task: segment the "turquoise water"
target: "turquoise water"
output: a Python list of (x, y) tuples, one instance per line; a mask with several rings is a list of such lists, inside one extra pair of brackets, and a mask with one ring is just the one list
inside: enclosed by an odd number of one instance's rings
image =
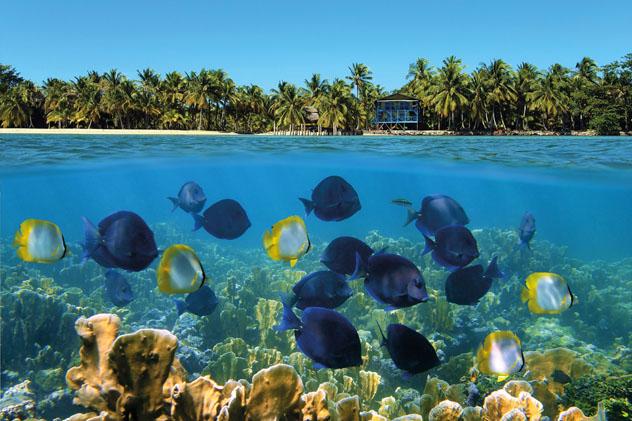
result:
[[(41, 318), (42, 314), (14, 310), (21, 290), (33, 288), (52, 309), (61, 302), (79, 307), (69, 313), (88, 317), (97, 312), (116, 312), (121, 315), (125, 332), (144, 326), (174, 329), (180, 322), (170, 301), (155, 289), (155, 260), (147, 271), (130, 275), (138, 300), (122, 312), (97, 293), (102, 286), (104, 270), (91, 261), (80, 269), (80, 243), (84, 242), (81, 216), (96, 222), (119, 210), (136, 211), (155, 231), (158, 250), (177, 242), (198, 247), (222, 307), (235, 300), (219, 288), (231, 275), (242, 288), (252, 282), (252, 267), (263, 267), (273, 277), (290, 267), (267, 259), (260, 242), (264, 231), (277, 221), (291, 215), (305, 215), (298, 197), (307, 197), (319, 181), (330, 175), (340, 175), (356, 188), (363, 208), (350, 218), (340, 222), (324, 222), (311, 215), (304, 219), (316, 250), (298, 263), (295, 270), (309, 272), (318, 269), (318, 255), (326, 243), (344, 234), (361, 238), (387, 238), (395, 250), (406, 249), (410, 259), (420, 266), (441, 298), (445, 271), (420, 254), (424, 239), (412, 225), (404, 227), (405, 210), (390, 203), (394, 198), (410, 198), (416, 209), (425, 195), (440, 193), (456, 198), (468, 214), (482, 253), (481, 264), (493, 253), (500, 254), (501, 267), (509, 273), (506, 295), (494, 289), (498, 297), (507, 297), (482, 313), (475, 308), (461, 309), (451, 303), (456, 324), (457, 315), (482, 318), (479, 332), (496, 326), (526, 334), (535, 322), (519, 302), (519, 289), (528, 271), (566, 271), (571, 278), (574, 268), (593, 268), (606, 274), (594, 276), (595, 284), (580, 287), (585, 307), (574, 314), (550, 319), (562, 324), (547, 327), (550, 339), (522, 340), (539, 351), (560, 346), (560, 336), (576, 335), (583, 344), (597, 343), (597, 333), (581, 337), (581, 322), (597, 330), (628, 323), (632, 316), (627, 307), (615, 317), (629, 319), (625, 322), (604, 316), (589, 321), (589, 303), (605, 287), (619, 288), (630, 283), (632, 242), (632, 138), (568, 137), (275, 137), (0, 135), (0, 235), (2, 242), (3, 343), (18, 344), (17, 334), (42, 343), (25, 345), (26, 352), (3, 345), (3, 390), (28, 377), (36, 383), (36, 397), (43, 399), (56, 389), (71, 394), (59, 376), (47, 382), (40, 380), (54, 366), (65, 370), (77, 362), (78, 340), (62, 344), (44, 335), (45, 326), (28, 318)], [(206, 206), (226, 197), (240, 201), (253, 225), (237, 240), (218, 240), (203, 230), (193, 232), (193, 218), (181, 210), (172, 211), (167, 196), (175, 196), (183, 183), (192, 180), (200, 184), (207, 195)], [(42, 265), (19, 262), (10, 246), (16, 228), (26, 218), (50, 219), (60, 227), (73, 254), (57, 264)], [(297, 350), (291, 343), (249, 335), (247, 328), (242, 334), (216, 333), (217, 337), (205, 337), (206, 322), (223, 323), (218, 309), (216, 316), (193, 317), (191, 339), (186, 343), (203, 353), (230, 337), (243, 337), (249, 346), (260, 345), (286, 355)], [(445, 362), (463, 352), (474, 352), (480, 337), (470, 338), (456, 329), (432, 325), (434, 339), (445, 341)], [(532, 244), (534, 251), (522, 264), (514, 256), (517, 226), (526, 210), (534, 214), (538, 228)], [(630, 335), (613, 335), (597, 345), (614, 362), (616, 352), (632, 347)], [(264, 292), (248, 291), (248, 306), (256, 305), (257, 299), (278, 300), (280, 291), (260, 285)], [(51, 295), (35, 288), (44, 276), (51, 277), (59, 289)], [(392, 393), (400, 379), (382, 372), (384, 393)], [(59, 347), (61, 362), (50, 363), (41, 347)], [(508, 319), (518, 306), (523, 312), (515, 326), (498, 322), (496, 316)], [(429, 325), (406, 312), (412, 324), (428, 333)], [(69, 298), (62, 292), (78, 287), (86, 299)], [(24, 368), (16, 362), (27, 357), (37, 361)], [(424, 374), (411, 384), (423, 391)], [(214, 356), (206, 355), (203, 366), (213, 367)], [(372, 331), (369, 319), (357, 325)], [(201, 373), (202, 367), (186, 367), (190, 373)], [(377, 410), (379, 400), (366, 405)], [(73, 330), (58, 330), (73, 337)], [(626, 306), (630, 299), (618, 294)], [(211, 376), (224, 377), (211, 369)], [(364, 368), (378, 371), (376, 365)]]

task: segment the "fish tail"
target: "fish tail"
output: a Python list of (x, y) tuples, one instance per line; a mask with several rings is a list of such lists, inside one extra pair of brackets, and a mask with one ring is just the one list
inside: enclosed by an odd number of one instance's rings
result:
[(186, 302), (182, 300), (175, 299), (173, 300), (176, 307), (177, 315), (179, 316), (185, 312), (186, 312)]
[(315, 203), (313, 201), (303, 198), (299, 198), (299, 199), (303, 204), (305, 208), (306, 216), (307, 216), (312, 212), (315, 207)]
[(415, 220), (421, 215), (410, 206), (406, 206), (407, 214), (407, 218), (405, 223), (404, 226), (408, 225)]
[(360, 267), (362, 266), (362, 262), (360, 254), (357, 251), (355, 254), (355, 267), (353, 272), (349, 278), (348, 277), (347, 281), (352, 281), (358, 279), (360, 276), (361, 271), (364, 272), (364, 270)]
[(174, 212), (179, 206), (179, 199), (174, 197), (167, 197), (167, 199), (171, 201), (173, 203), (173, 207), (171, 212)]
[(435, 242), (431, 239), (428, 236), (424, 235), (425, 241), (425, 247), (422, 253), (422, 256), (428, 253), (433, 250), (436, 246)]
[(82, 217), (84, 225), (85, 242), (82, 244), (83, 248), (83, 259), (84, 261), (88, 259), (100, 245), (101, 241), (101, 237), (96, 227), (86, 217)]
[(192, 216), (194, 220), (194, 224), (193, 231), (197, 231), (198, 230), (203, 226), (204, 222), (204, 218), (201, 216), (197, 214), (192, 214)]
[(280, 296), (281, 302), (288, 305), (289, 307), (293, 307), (297, 302), (298, 300), (298, 296), (292, 292), (288, 292), (290, 293), (281, 293)]
[(287, 303), (283, 301), (283, 308), (282, 317), (280, 323), (273, 328), (278, 331), (291, 330), (295, 330), (300, 328), (301, 323), (297, 316), (294, 313), (291, 306)]
[(505, 274), (500, 270), (497, 263), (498, 257), (499, 256), (494, 256), (489, 264), (485, 273), (486, 276), (492, 278), (504, 278)]

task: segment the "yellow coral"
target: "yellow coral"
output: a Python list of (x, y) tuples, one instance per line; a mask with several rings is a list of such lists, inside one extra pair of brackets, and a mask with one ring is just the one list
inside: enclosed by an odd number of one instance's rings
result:
[(459, 403), (448, 400), (443, 400), (429, 412), (429, 421), (458, 421), (463, 411), (463, 409)]
[(360, 370), (359, 375), (360, 385), (360, 389), (361, 397), (363, 401), (369, 401), (373, 399), (377, 392), (379, 385), (381, 381), (381, 377), (378, 373), (369, 371)]
[(252, 388), (247, 403), (246, 420), (259, 421), (276, 420), (282, 418), (295, 418), (300, 411), (301, 396), (303, 391), (303, 383), (293, 367), (283, 364), (279, 364), (266, 369), (264, 369), (255, 374), (252, 380)]
[(303, 403), (302, 413), (303, 421), (326, 421), (330, 419), (330, 414), (328, 408), (326, 391), (322, 389), (317, 390), (303, 395), (301, 399)]
[(347, 397), (337, 402), (335, 406), (336, 410), (337, 417), (339, 421), (359, 421), (360, 411), (360, 407), (359, 398), (356, 394), (356, 396)]

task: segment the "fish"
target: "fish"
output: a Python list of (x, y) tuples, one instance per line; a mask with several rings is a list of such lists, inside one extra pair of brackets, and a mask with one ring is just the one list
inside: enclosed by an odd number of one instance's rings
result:
[(311, 246), (306, 226), (302, 218), (298, 216), (294, 215), (279, 221), (272, 226), (271, 229), (265, 232), (263, 238), (263, 245), (269, 257), (276, 261), (286, 261), (290, 263), (291, 267), (294, 267), (299, 258), (306, 254), (310, 250)]
[(237, 238), (244, 234), (247, 229), (251, 227), (251, 223), (245, 210), (238, 202), (232, 199), (223, 199), (213, 204), (204, 211), (203, 215), (192, 214), (195, 221), (193, 231), (197, 231), (202, 227), (210, 234), (217, 238), (232, 240)]
[(318, 218), (324, 221), (342, 221), (352, 216), (360, 210), (361, 206), (358, 194), (351, 184), (339, 176), (329, 176), (319, 182), (312, 192), (311, 199), (299, 198), (305, 208), (306, 215), (308, 215), (313, 211)]
[(416, 212), (412, 207), (412, 202), (406, 199), (393, 199), (392, 203), (407, 208), (407, 219), (404, 226), (408, 225), (415, 220), (415, 227), (425, 236), (433, 237), (437, 231), (444, 227), (452, 225), (466, 225), (470, 222), (468, 217), (461, 205), (455, 200), (447, 195), (439, 194), (426, 196), (422, 200), (420, 210)]
[(20, 225), (14, 236), (13, 245), (16, 249), (16, 253), (19, 258), (25, 262), (44, 263), (53, 263), (58, 261), (65, 257), (69, 252), (60, 228), (54, 223), (49, 221), (36, 219), (26, 219)]
[(124, 276), (112, 269), (108, 269), (105, 274), (105, 295), (116, 307), (123, 307), (132, 302), (134, 298), (134, 295), (131, 286)]
[(574, 297), (569, 286), (564, 278), (558, 274), (546, 272), (534, 272), (525, 279), (525, 285), (522, 290), (521, 295), (521, 299), (523, 303), (528, 302), (528, 307), (531, 312), (535, 314), (558, 314), (568, 309), (573, 305)]
[(156, 272), (158, 286), (160, 291), (170, 294), (179, 293), (192, 293), (200, 289), (206, 280), (206, 276), (200, 260), (192, 248), (183, 244), (174, 244), (167, 248), (163, 254)]
[(178, 316), (179, 316), (185, 312), (191, 313), (201, 317), (212, 314), (215, 310), (218, 304), (218, 299), (212, 289), (205, 285), (203, 285), (196, 291), (187, 295), (186, 300), (174, 300)]
[(148, 267), (159, 254), (156, 245), (153, 232), (142, 218), (134, 212), (126, 211), (119, 211), (103, 219), (98, 226), (93, 225), (87, 218), (83, 217), (85, 237), (83, 260), (91, 258), (103, 267), (110, 268), (118, 268), (130, 271), (141, 271)]
[(342, 305), (353, 293), (353, 291), (346, 281), (344, 276), (328, 270), (324, 270), (311, 273), (303, 277), (293, 286), (292, 291), (294, 295), (292, 301), (296, 307), (302, 310), (308, 307), (320, 307), (332, 309)]
[(521, 250), (527, 249), (530, 250), (530, 242), (534, 236), (536, 231), (536, 225), (534, 216), (530, 212), (526, 212), (523, 216), (520, 225), (518, 229), (519, 239), (520, 241), (519, 246)]
[(364, 281), (365, 291), (379, 303), (388, 305), (387, 310), (409, 307), (428, 300), (428, 295), (423, 277), (420, 271), (414, 263), (399, 255), (387, 253), (377, 253), (368, 258), (367, 276)]
[(453, 272), (447, 277), (445, 285), (445, 291), (448, 302), (461, 305), (475, 305), (490, 289), (494, 279), (503, 277), (503, 273), (499, 269), (497, 263), (497, 257), (493, 257), (486, 270), (484, 270), (482, 265), (471, 266), (459, 269)]
[(330, 242), (322, 254), (320, 261), (329, 269), (337, 273), (348, 275), (354, 278), (361, 276), (365, 273), (368, 263), (368, 258), (375, 253), (373, 249), (362, 241), (353, 237), (343, 236), (335, 239)]
[(400, 369), (410, 376), (424, 372), (440, 365), (440, 361), (434, 348), (426, 337), (414, 330), (402, 324), (389, 324), (387, 327), (387, 333), (386, 337), (378, 323), (379, 330), (382, 337), (382, 346), (386, 347), (395, 365)]
[(173, 204), (172, 212), (176, 210), (178, 207), (189, 213), (199, 213), (203, 208), (206, 202), (206, 197), (200, 185), (193, 181), (189, 181), (183, 185), (178, 193), (177, 197), (167, 197)]
[(358, 332), (348, 319), (334, 310), (318, 307), (309, 307), (304, 310), (300, 319), (294, 314), (290, 305), (284, 301), (282, 319), (275, 329), (279, 331), (293, 330), (298, 348), (305, 355), (312, 360), (315, 369), (328, 368), (336, 369), (341, 368), (360, 366), (362, 362), (361, 355), (361, 346)]
[(555, 369), (552, 373), (550, 377), (551, 377), (551, 379), (558, 383), (562, 384), (566, 384), (572, 382), (572, 378), (567, 374), (563, 371), (558, 369)]
[(477, 243), (471, 232), (466, 227), (459, 225), (450, 225), (440, 229), (436, 232), (434, 241), (430, 238), (424, 235), (426, 245), (422, 255), (432, 252), (432, 258), (438, 264), (450, 270), (461, 268), (466, 266), (479, 256)]
[(525, 362), (520, 340), (512, 331), (496, 331), (488, 334), (483, 343), (479, 348), (476, 357), (478, 369), (484, 374), (498, 376), (498, 381), (503, 381), (512, 374), (520, 371), (524, 368)]

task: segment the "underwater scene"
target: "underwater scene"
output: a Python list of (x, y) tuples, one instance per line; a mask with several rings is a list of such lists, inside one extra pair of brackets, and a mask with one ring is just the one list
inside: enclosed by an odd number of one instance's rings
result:
[(433, 420), (632, 420), (632, 152), (630, 138), (540, 138), (272, 137), (3, 135), (0, 180), (1, 420)]

